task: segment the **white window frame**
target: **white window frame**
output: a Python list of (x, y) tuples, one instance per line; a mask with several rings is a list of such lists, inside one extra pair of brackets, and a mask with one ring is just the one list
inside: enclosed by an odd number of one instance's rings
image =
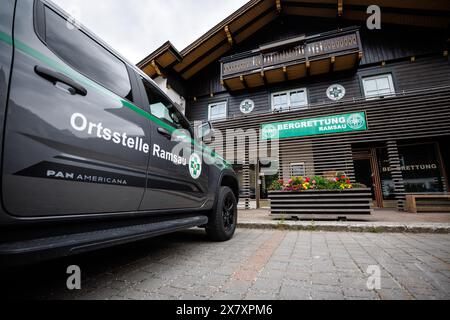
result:
[[(273, 112), (283, 112), (293, 110), (304, 110), (309, 108), (309, 103), (308, 92), (307, 88), (296, 88), (298, 89), (294, 89), (285, 91), (275, 92), (271, 94), (271, 107)], [(303, 91), (305, 95), (306, 99), (305, 103), (303, 106), (297, 107), (292, 107), (291, 104), (291, 94), (298, 91)], [(278, 95), (282, 95), (286, 93), (288, 105), (287, 109), (277, 110), (275, 110), (274, 98)]]
[[(218, 102), (212, 103), (208, 105), (208, 120), (211, 121), (215, 121), (227, 119), (228, 115), (228, 101), (222, 101)], [(220, 106), (218, 105), (225, 105), (225, 113), (224, 117), (217, 118), (211, 119), (212, 114), (211, 113), (211, 109), (216, 106)]]
[(299, 163), (291, 163), (290, 166), (290, 170), (291, 176), (296, 176), (298, 175), (294, 175), (294, 167), (297, 166), (303, 166), (303, 168), (304, 172), (303, 177), (306, 176), (306, 166), (305, 162), (301, 162)]
[[(364, 95), (366, 99), (375, 99), (385, 97), (394, 96), (396, 93), (396, 89), (394, 84), (393, 77), (391, 73), (385, 73), (383, 74), (379, 74), (372, 76), (363, 77), (362, 79), (362, 83), (364, 92)], [(366, 88), (366, 82), (371, 80), (375, 80), (380, 78), (384, 78), (387, 77), (391, 90), (391, 94), (385, 94), (369, 95)]]

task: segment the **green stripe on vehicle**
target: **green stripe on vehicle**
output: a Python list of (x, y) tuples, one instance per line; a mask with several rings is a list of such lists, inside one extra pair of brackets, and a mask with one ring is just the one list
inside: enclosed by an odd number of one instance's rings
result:
[(1, 41), (8, 44), (8, 45), (12, 45), (13, 41), (11, 36), (2, 32), (0, 32), (0, 41)]
[[(57, 71), (66, 75), (86, 86), (91, 88), (121, 103), (123, 107), (126, 107), (139, 115), (155, 123), (159, 126), (162, 127), (172, 133), (177, 129), (169, 125), (163, 121), (130, 102), (125, 100), (114, 93), (70, 68), (64, 66), (33, 48), (4, 33), (0, 32), (0, 41), (4, 42), (10, 45), (14, 44), (15, 48), (28, 55), (38, 60)], [(204, 151), (223, 162), (224, 167), (230, 167), (230, 164), (226, 160), (209, 148), (191, 138), (191, 142), (196, 146), (201, 148)]]

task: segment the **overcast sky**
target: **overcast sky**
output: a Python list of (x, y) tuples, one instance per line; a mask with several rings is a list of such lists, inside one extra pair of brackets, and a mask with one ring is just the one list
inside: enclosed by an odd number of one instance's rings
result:
[(52, 0), (64, 9), (133, 63), (137, 63), (169, 39), (179, 51), (183, 49), (240, 7), (249, 0), (119, 0)]

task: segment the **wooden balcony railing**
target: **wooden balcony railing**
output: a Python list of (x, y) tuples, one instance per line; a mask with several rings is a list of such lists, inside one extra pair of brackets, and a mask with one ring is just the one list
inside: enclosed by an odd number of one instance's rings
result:
[(232, 78), (240, 77), (255, 73), (259, 73), (263, 71), (310, 62), (330, 57), (341, 56), (348, 54), (357, 54), (362, 52), (361, 43), (358, 29), (353, 28), (344, 30), (331, 32), (307, 37), (303, 36), (263, 46), (258, 49), (252, 51), (223, 58), (221, 61), (221, 77), (222, 81)]

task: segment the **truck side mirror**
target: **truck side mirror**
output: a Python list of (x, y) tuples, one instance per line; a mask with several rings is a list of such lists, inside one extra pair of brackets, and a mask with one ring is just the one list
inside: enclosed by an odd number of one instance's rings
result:
[(197, 135), (198, 139), (203, 140), (203, 142), (208, 143), (212, 141), (213, 136), (213, 132), (214, 130), (212, 124), (209, 122), (208, 122), (201, 125), (197, 128)]

